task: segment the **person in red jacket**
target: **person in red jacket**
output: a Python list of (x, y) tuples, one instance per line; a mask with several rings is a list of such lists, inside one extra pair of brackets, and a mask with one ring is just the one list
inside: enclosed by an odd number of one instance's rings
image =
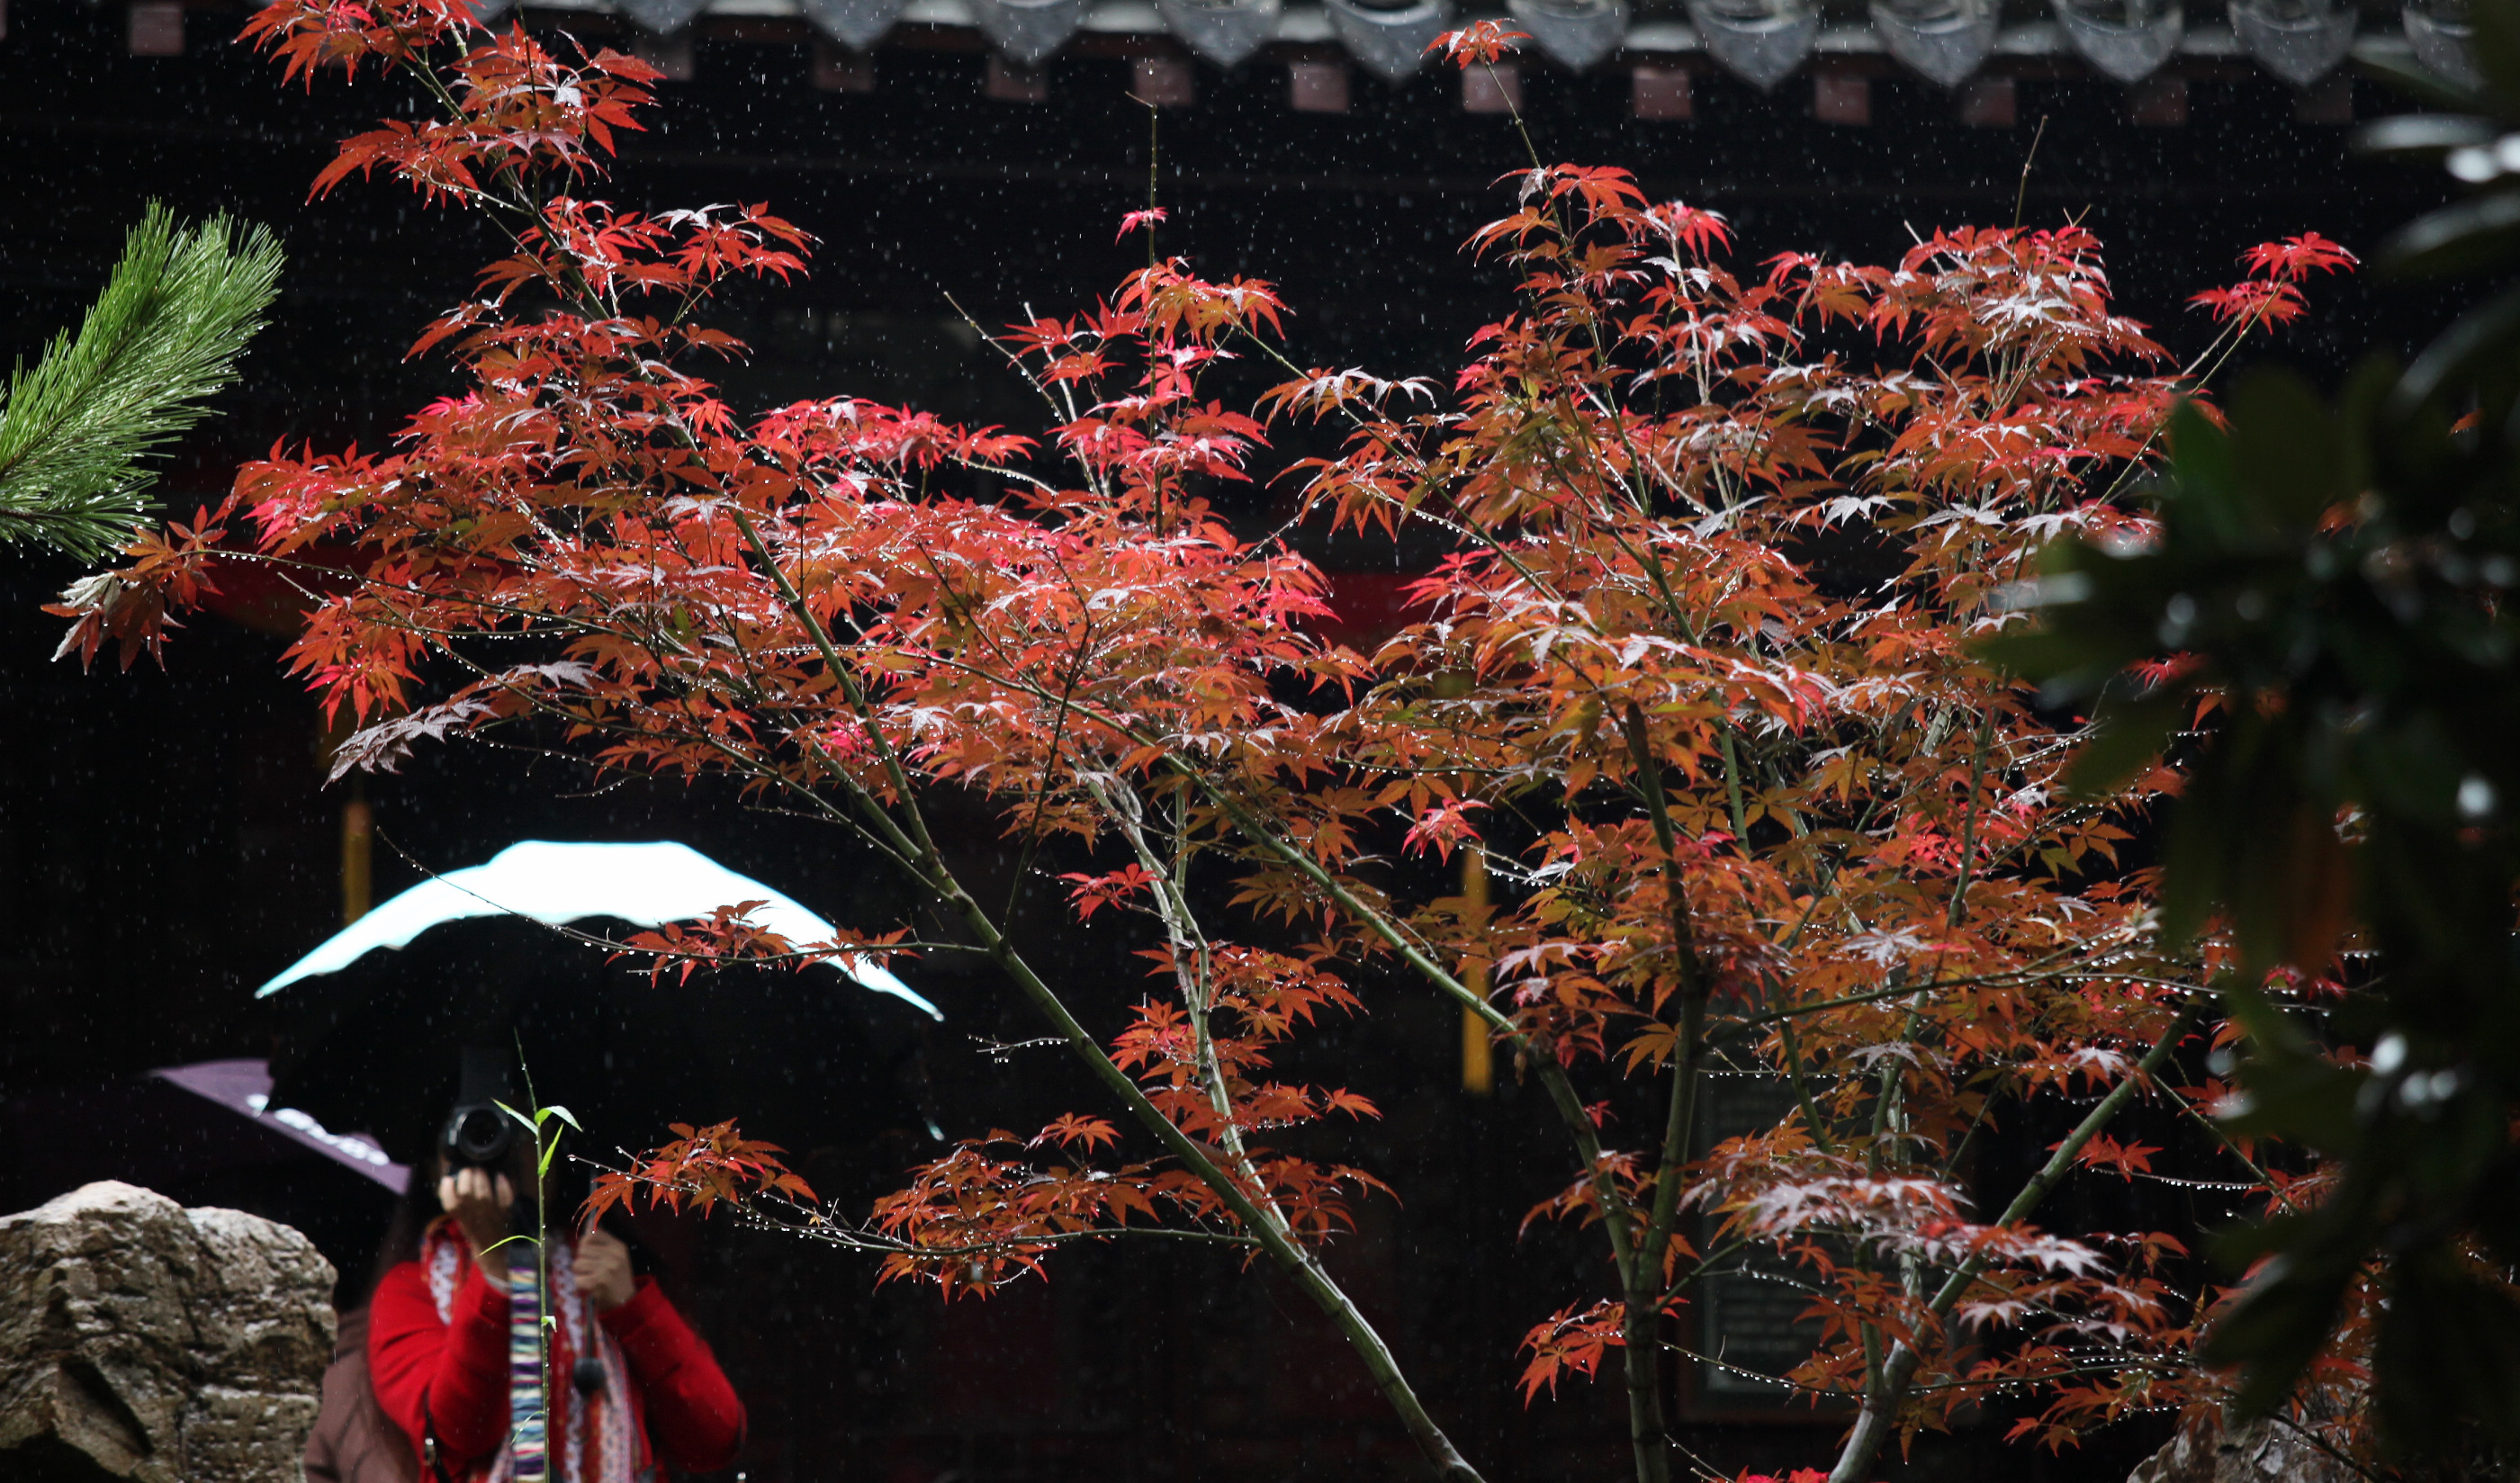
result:
[[(410, 1438), (428, 1483), (640, 1483), (656, 1477), (658, 1461), (694, 1471), (711, 1471), (731, 1462), (744, 1433), (744, 1409), (711, 1354), (650, 1278), (635, 1276), (625, 1243), (600, 1229), (554, 1249), (550, 1281), (552, 1365), (544, 1371), (531, 1339), (537, 1309), (512, 1304), (510, 1282), (533, 1283), (529, 1244), (506, 1243), (517, 1180), (466, 1167), (435, 1181), (440, 1214), (423, 1234), (419, 1255), (384, 1272), (371, 1305), (367, 1353), (374, 1390), (382, 1409)], [(540, 1405), (529, 1387), (518, 1405), (511, 1385), (541, 1388)]]

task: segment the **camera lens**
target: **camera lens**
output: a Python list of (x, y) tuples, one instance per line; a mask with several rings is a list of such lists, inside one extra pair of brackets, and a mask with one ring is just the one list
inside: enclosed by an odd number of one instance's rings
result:
[(461, 1110), (449, 1130), (448, 1146), (457, 1158), (464, 1163), (485, 1166), (498, 1162), (507, 1151), (513, 1140), (515, 1130), (510, 1120), (496, 1107), (474, 1106)]

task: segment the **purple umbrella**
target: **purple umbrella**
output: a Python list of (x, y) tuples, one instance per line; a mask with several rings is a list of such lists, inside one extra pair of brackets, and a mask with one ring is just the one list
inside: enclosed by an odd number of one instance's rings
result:
[(252, 1120), (279, 1135), (337, 1161), (400, 1195), (409, 1178), (408, 1166), (393, 1162), (376, 1143), (363, 1135), (332, 1132), (311, 1116), (294, 1108), (268, 1106), (273, 1082), (265, 1059), (247, 1058), (214, 1060), (154, 1070), (149, 1074)]

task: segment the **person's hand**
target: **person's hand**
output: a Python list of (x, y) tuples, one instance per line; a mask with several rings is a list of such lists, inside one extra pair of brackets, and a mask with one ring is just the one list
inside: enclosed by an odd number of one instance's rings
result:
[(511, 1235), (508, 1213), (515, 1202), (514, 1187), (505, 1175), (494, 1176), (478, 1167), (466, 1167), (438, 1181), (438, 1195), (442, 1208), (452, 1216), (472, 1246), (476, 1265), (494, 1286), (506, 1285), (508, 1248), (497, 1245)]
[(629, 1301), (636, 1290), (629, 1250), (619, 1238), (598, 1228), (578, 1242), (572, 1270), (578, 1290), (587, 1297), (599, 1312), (608, 1312)]

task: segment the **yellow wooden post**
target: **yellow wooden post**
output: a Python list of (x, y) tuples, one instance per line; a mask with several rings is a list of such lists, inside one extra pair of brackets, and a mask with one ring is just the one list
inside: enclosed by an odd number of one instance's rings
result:
[[(372, 851), (374, 831), (373, 813), (361, 787), (354, 782), (350, 797), (341, 809), (339, 831), (339, 879), (342, 921), (345, 926), (365, 916), (373, 906)], [(356, 727), (355, 715), (346, 706), (327, 717), (315, 742), (318, 776), (329, 774), (336, 752)]]
[[(1461, 1076), (1462, 1089), (1473, 1096), (1486, 1096), (1492, 1091), (1494, 1072), (1493, 1043), (1487, 1022), (1465, 1006), (1461, 1012)], [(1474, 847), (1462, 850), (1462, 894), (1473, 918), (1482, 918), (1489, 905), (1489, 880), (1483, 851)], [(1469, 966), (1463, 980), (1472, 991), (1484, 996), (1488, 988), (1488, 976), (1483, 967)]]
[(363, 797), (354, 796), (344, 807), (341, 814), (340, 872), (343, 922), (345, 926), (363, 917), (372, 906), (372, 846), (374, 828), (371, 807)]

